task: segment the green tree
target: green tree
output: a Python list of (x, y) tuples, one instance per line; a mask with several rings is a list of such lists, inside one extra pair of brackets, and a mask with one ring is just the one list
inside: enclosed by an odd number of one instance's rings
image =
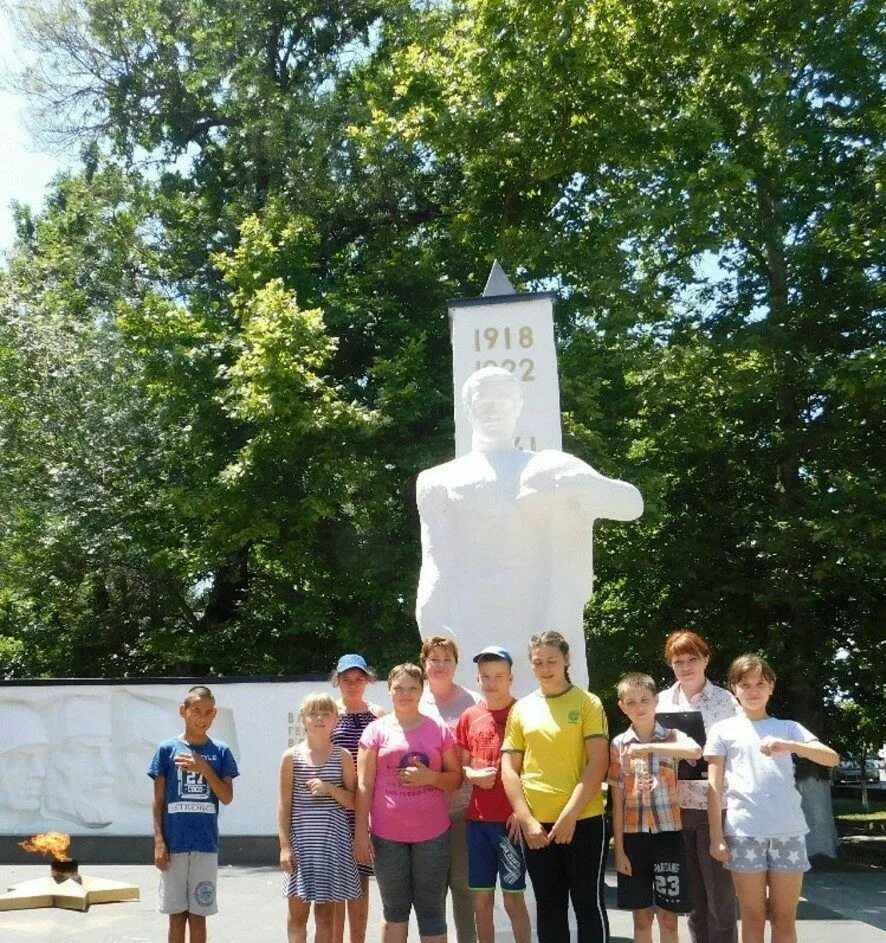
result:
[[(159, 260), (155, 280), (172, 304), (133, 305), (118, 319), (119, 339), (139, 364), (151, 403), (181, 434), (167, 495), (176, 524), (167, 531), (186, 559), (188, 577), (177, 617), (166, 612), (144, 639), (154, 662), (204, 667), (208, 624), (224, 650), (211, 664), (226, 670), (325, 669), (331, 656), (324, 645), (293, 645), (300, 635), (355, 647), (371, 638), (381, 655), (406, 649), (412, 577), (407, 559), (416, 552), (405, 495), (418, 424), (429, 422), (419, 406), (444, 399), (435, 389), (444, 337), (429, 345), (410, 315), (432, 320), (406, 273), (422, 258), (407, 245), (412, 229), (404, 219), (398, 243), (371, 249), (383, 272), (342, 291), (340, 271), (361, 268), (353, 244), (382, 212), (368, 201), (340, 206), (335, 197), (344, 184), (335, 135), (341, 132), (333, 94), (339, 76), (365, 53), (367, 33), (385, 5), (334, 11), (315, 4), (281, 3), (260, 13), (249, 6), (224, 11), (210, 4), (60, 4), (23, 6), (24, 26), (44, 56), (27, 81), (62, 133), (105, 142), (123, 163), (149, 151), (151, 206), (143, 221)], [(305, 366), (305, 375), (284, 394), (280, 364)], [(302, 327), (306, 346), (286, 352), (281, 330)], [(388, 331), (374, 336), (371, 325), (384, 323), (385, 307), (394, 315)], [(391, 196), (377, 180), (372, 199), (387, 206)], [(379, 404), (397, 407), (395, 419), (377, 420)], [(320, 337), (323, 319), (342, 342)], [(275, 405), (261, 412), (254, 408), (266, 394)], [(312, 373), (316, 354), (328, 376)], [(303, 393), (308, 401), (296, 415), (294, 401)], [(387, 277), (392, 289), (379, 295), (378, 284)], [(169, 163), (187, 151), (187, 166)], [(423, 277), (440, 293), (431, 270)], [(392, 378), (380, 391), (375, 376)], [(359, 397), (371, 411), (349, 405)], [(358, 426), (374, 429), (372, 443)]]
[(861, 707), (855, 700), (843, 699), (836, 704), (833, 710), (834, 743), (844, 757), (854, 758), (859, 762), (861, 773), (861, 797), (864, 810), (870, 812), (870, 801), (868, 791), (867, 761), (871, 759), (875, 760), (886, 742), (886, 720), (882, 706)]
[(47, 213), (28, 224), (0, 286), (0, 398), (3, 404), (3, 583), (5, 622), (28, 644), (16, 651), (18, 673), (109, 674), (167, 670), (264, 672), (325, 667), (325, 648), (297, 643), (320, 636), (336, 645), (351, 625), (357, 637), (371, 633), (371, 610), (359, 605), (361, 578), (346, 579), (347, 568), (358, 564), (377, 505), (373, 492), (376, 461), (366, 441), (378, 419), (344, 397), (324, 373), (335, 347), (317, 309), (303, 309), (277, 278), (268, 278), (274, 252), (312, 244), (311, 227), (304, 219), (284, 229), (282, 245), (269, 246), (254, 217), (246, 220), (238, 252), (216, 258), (239, 329), (237, 333), (169, 298), (156, 254), (141, 235), (151, 201), (140, 180), (111, 167), (61, 180)]
[[(610, 468), (639, 483), (648, 503), (643, 521), (628, 528), (603, 527), (596, 543), (597, 591), (588, 613), (592, 678), (608, 692), (622, 670), (656, 665), (666, 632), (688, 624), (705, 632), (720, 650), (716, 671), (741, 650), (760, 650), (772, 659), (781, 678), (773, 705), (826, 736), (828, 701), (837, 695), (844, 654), (856, 665), (874, 658), (880, 635), (872, 572), (883, 573), (879, 475), (873, 456), (883, 431), (882, 304), (882, 46), (876, 5), (766, 2), (541, 4), (478, 0), (449, 6), (431, 15), (373, 77), (373, 121), (361, 131), (363, 146), (374, 155), (405, 141), (446, 181), (440, 211), (454, 230), (498, 246), (496, 253), (531, 277), (554, 276), (564, 290), (559, 322), (568, 446), (595, 461), (598, 430), (604, 430)], [(826, 827), (827, 790), (804, 771), (803, 787), (816, 834), (812, 848), (833, 854), (833, 829)], [(879, 683), (860, 696), (880, 698)]]
[(157, 563), (175, 524), (150, 485), (164, 478), (170, 455), (176, 453), (176, 429), (166, 426), (147, 397), (140, 368), (121, 344), (116, 322), (122, 311), (138, 307), (169, 307), (152, 285), (153, 255), (139, 237), (144, 195), (135, 179), (115, 168), (59, 179), (40, 220), (20, 213), (20, 242), (0, 280), (0, 441), (4, 442), (0, 467), (0, 582), (6, 631), (26, 644), (16, 647), (10, 668), (17, 673), (119, 674), (139, 664), (139, 641), (146, 626), (169, 606), (168, 568)]
[[(841, 688), (841, 653), (862, 664), (878, 641), (872, 573), (882, 571), (874, 443), (882, 437), (881, 300), (882, 248), (882, 43), (875, 4), (720, 0), (713, 3), (472, 0), (443, 5), (378, 4), (333, 11), (302, 2), (228, 8), (144, 0), (111, 5), (94, 1), (30, 23), (53, 68), (34, 87), (59, 112), (59, 76), (72, 77), (94, 119), (72, 127), (104, 138), (124, 164), (144, 153), (168, 160), (151, 185), (150, 246), (158, 250), (166, 309), (127, 312), (119, 328), (142, 365), (151, 404), (182, 429), (191, 460), (177, 462), (179, 546), (204, 548), (190, 585), (207, 586), (222, 635), (255, 618), (262, 641), (291, 618), (324, 636), (370, 641), (386, 654), (408, 653), (418, 552), (411, 483), (417, 470), (450, 455), (452, 430), (444, 298), (476, 293), (496, 255), (521, 285), (562, 288), (557, 321), (567, 447), (605, 471), (640, 483), (648, 506), (641, 523), (601, 527), (596, 545), (597, 593), (587, 616), (595, 683), (607, 688), (623, 668), (654, 665), (666, 631), (691, 621), (720, 647), (718, 670), (744, 647), (770, 654), (781, 677), (777, 695), (794, 716), (821, 731), (823, 701)], [(352, 457), (334, 524), (323, 499), (305, 519), (305, 548), (277, 548), (274, 527), (301, 538), (301, 477), (287, 478), (283, 457), (318, 454), (316, 469), (328, 474), (333, 442)], [(302, 407), (316, 396), (318, 440), (298, 425)], [(278, 431), (269, 402), (300, 429), (294, 444)], [(276, 664), (318, 665), (323, 654), (286, 657), (272, 644)], [(298, 572), (297, 597), (283, 593), (290, 568)], [(77, 75), (77, 61), (91, 63), (89, 82)], [(175, 642), (154, 632), (158, 652)]]
[[(599, 653), (597, 678), (607, 686), (624, 666), (626, 651), (648, 666), (668, 630), (690, 621), (723, 642), (724, 658), (751, 647), (770, 654), (785, 680), (779, 692), (795, 716), (819, 729), (839, 650), (875, 644), (875, 600), (846, 555), (861, 552), (869, 562), (880, 533), (870, 488), (878, 479), (871, 446), (882, 430), (880, 354), (881, 190), (882, 120), (877, 12), (872, 4), (690, 3), (518, 4), (507, 0), (475, 0), (431, 13), (372, 78), (374, 119), (358, 137), (373, 155), (401, 140), (422, 153), (446, 183), (448, 225), (498, 246), (504, 259), (520, 260), (527, 274), (555, 276), (565, 288), (560, 317), (565, 406), (572, 446), (593, 456), (593, 430), (605, 428), (614, 466), (632, 470), (647, 496), (648, 512), (639, 527), (606, 531), (597, 549), (601, 584), (590, 614), (591, 650)], [(586, 355), (610, 361), (611, 366), (587, 365)]]

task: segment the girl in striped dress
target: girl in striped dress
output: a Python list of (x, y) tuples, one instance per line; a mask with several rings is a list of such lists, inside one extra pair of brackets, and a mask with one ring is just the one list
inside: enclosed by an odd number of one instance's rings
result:
[(325, 694), (310, 694), (304, 702), (298, 715), (306, 734), (306, 740), (285, 751), (281, 757), (278, 820), (281, 867), (285, 873), (284, 894), (289, 900), (287, 930), (289, 943), (306, 943), (308, 918), (313, 904), (315, 925), (315, 943), (331, 943), (336, 902), (349, 900), (360, 895), (361, 888), (354, 857), (352, 833), (345, 810), (353, 809), (356, 780), (354, 760), (349, 751), (332, 743), (331, 736), (338, 719), (338, 711), (332, 698)]

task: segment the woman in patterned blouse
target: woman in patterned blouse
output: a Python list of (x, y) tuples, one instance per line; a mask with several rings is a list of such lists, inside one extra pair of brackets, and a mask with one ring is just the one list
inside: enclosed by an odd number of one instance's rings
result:
[[(679, 782), (679, 795), (692, 907), (688, 923), (692, 943), (737, 943), (737, 933), (735, 893), (730, 873), (710, 855), (710, 833), (707, 816), (707, 780), (686, 780)], [(711, 648), (701, 636), (690, 630), (679, 630), (669, 634), (664, 647), (664, 659), (674, 672), (676, 683), (660, 695), (658, 712), (700, 711), (706, 732), (715, 721), (726, 719), (739, 713), (740, 709), (733, 695), (727, 690), (711, 683), (705, 674), (711, 655)]]

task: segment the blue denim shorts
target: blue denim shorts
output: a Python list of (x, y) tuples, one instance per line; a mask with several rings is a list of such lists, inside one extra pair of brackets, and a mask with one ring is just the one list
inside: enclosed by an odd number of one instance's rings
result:
[(515, 843), (510, 840), (505, 823), (467, 820), (468, 861), (469, 865), (468, 885), (470, 890), (494, 890), (498, 876), (503, 892), (523, 892), (526, 886), (526, 865), (522, 842)]
[(725, 839), (731, 855), (724, 867), (732, 871), (748, 873), (771, 871), (794, 872), (804, 872), (810, 869), (806, 848), (805, 836), (801, 835), (766, 839), (726, 835)]
[(391, 841), (372, 835), (375, 874), (385, 920), (390, 923), (408, 923), (410, 911), (414, 907), (421, 938), (446, 934), (446, 919), (445, 904), (450, 857), (450, 837), (448, 828), (441, 836), (424, 841), (411, 843)]

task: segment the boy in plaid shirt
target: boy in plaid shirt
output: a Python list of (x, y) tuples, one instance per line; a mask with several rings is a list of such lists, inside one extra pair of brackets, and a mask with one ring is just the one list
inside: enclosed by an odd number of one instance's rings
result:
[(655, 721), (655, 712), (658, 699), (654, 679), (641, 673), (629, 673), (622, 677), (617, 687), (619, 707), (631, 722), (631, 727), (611, 740), (608, 782), (612, 796), (613, 827), (617, 874), (617, 899), (619, 908), (633, 910), (634, 943), (649, 943), (656, 908), (662, 943), (676, 943), (678, 936), (678, 914), (690, 911), (677, 786), (677, 767), (679, 759), (696, 760), (702, 757), (702, 748), (681, 731), (665, 728)]

